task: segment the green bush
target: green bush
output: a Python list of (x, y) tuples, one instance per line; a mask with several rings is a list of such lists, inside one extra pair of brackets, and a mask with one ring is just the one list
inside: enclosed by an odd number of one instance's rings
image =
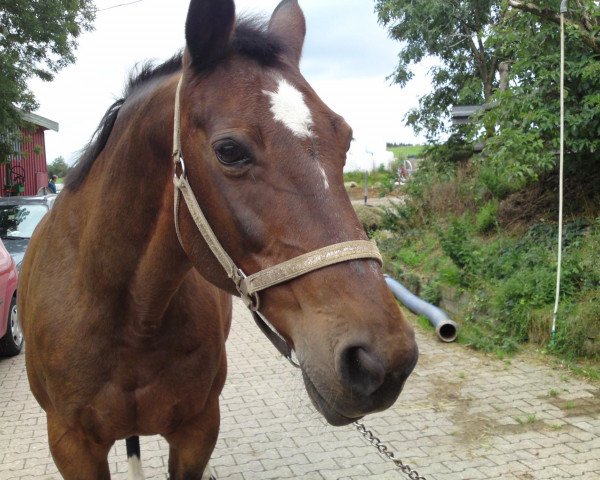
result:
[(485, 234), (497, 231), (499, 226), (498, 219), (498, 212), (499, 204), (498, 200), (494, 199), (485, 204), (476, 215), (475, 226), (478, 233)]
[(501, 328), (519, 341), (524, 341), (528, 339), (532, 320), (531, 312), (536, 309), (552, 303), (554, 299), (555, 283), (555, 274), (550, 268), (529, 268), (517, 271), (513, 276), (498, 283), (492, 299), (493, 311), (501, 324)]
[(468, 141), (462, 133), (456, 133), (451, 135), (445, 143), (432, 145), (426, 147), (423, 152), (424, 156), (429, 158), (436, 163), (456, 163), (466, 161), (473, 155), (473, 147), (472, 142)]
[(439, 280), (433, 279), (424, 285), (421, 293), (423, 300), (434, 305), (438, 305), (439, 306), (442, 300), (442, 292)]
[(462, 282), (462, 272), (454, 263), (448, 262), (448, 263), (440, 265), (439, 270), (439, 275), (440, 281), (447, 285), (452, 286), (461, 286)]
[(477, 180), (483, 188), (482, 196), (490, 195), (491, 196), (498, 199), (504, 199), (507, 195), (515, 190), (515, 186), (510, 181), (509, 177), (504, 170), (496, 165), (489, 165), (488, 163), (479, 165)]
[(384, 209), (382, 224), (382, 228), (395, 232), (402, 233), (413, 229), (418, 226), (422, 218), (415, 202), (406, 202), (401, 204), (394, 204)]
[(380, 197), (384, 197), (390, 194), (396, 187), (395, 183), (396, 181), (394, 176), (390, 175), (388, 175), (383, 178), (379, 185), (380, 185), (381, 190), (379, 194)]
[(471, 282), (473, 274), (478, 265), (477, 256), (478, 255), (477, 248), (471, 237), (466, 220), (463, 218), (453, 220), (447, 230), (439, 233), (440, 237), (440, 244), (444, 253), (449, 257), (462, 273), (461, 282), (462, 286), (467, 286)]
[(585, 300), (574, 304), (569, 304), (560, 310), (557, 320), (555, 338), (553, 344), (554, 351), (561, 354), (570, 360), (586, 356), (600, 358), (600, 304), (597, 300), (600, 296), (600, 287), (589, 294)]

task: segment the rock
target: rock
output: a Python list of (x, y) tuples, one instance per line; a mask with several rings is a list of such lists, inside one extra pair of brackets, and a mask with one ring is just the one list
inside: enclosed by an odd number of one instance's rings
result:
[(383, 221), (384, 213), (381, 208), (365, 205), (361, 205), (353, 204), (355, 210), (359, 220), (363, 226), (367, 231), (378, 230), (383, 226)]

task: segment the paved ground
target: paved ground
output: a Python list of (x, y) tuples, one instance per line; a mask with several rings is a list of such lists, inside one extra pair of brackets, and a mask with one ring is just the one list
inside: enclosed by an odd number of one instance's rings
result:
[[(438, 343), (429, 333), (420, 333), (418, 338), (421, 352), (420, 360), (401, 397), (391, 410), (366, 418), (366, 423), (403, 459), (430, 480), (507, 479), (530, 480), (575, 478), (600, 479), (600, 391), (597, 386), (583, 382), (530, 358), (520, 358), (505, 362), (469, 351), (459, 345)], [(229, 341), (230, 375), (222, 397), (223, 429), (212, 460), (219, 480), (277, 479), (405, 479), (350, 427), (334, 428), (325, 424), (311, 408), (297, 371), (287, 364), (261, 335), (242, 305), (236, 304), (233, 332)], [(45, 418), (28, 390), (22, 355), (14, 359), (0, 360), (0, 480), (59, 479), (47, 449)], [(166, 445), (159, 437), (146, 437), (142, 443), (142, 456), (147, 478), (162, 479), (166, 478)], [(111, 452), (110, 463), (116, 479), (125, 480), (126, 461), (124, 446), (121, 441)]]

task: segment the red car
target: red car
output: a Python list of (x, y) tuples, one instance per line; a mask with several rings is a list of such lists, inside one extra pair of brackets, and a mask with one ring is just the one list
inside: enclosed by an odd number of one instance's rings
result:
[(17, 281), (18, 277), (16, 266), (13, 259), (6, 249), (3, 243), (0, 240), (0, 356), (13, 356), (19, 354), (23, 345), (23, 334), (17, 313), (16, 298)]

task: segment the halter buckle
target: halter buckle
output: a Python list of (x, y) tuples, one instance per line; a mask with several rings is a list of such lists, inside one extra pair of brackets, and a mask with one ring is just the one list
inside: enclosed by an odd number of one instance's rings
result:
[[(174, 152), (173, 156), (174, 158), (173, 163), (174, 161), (174, 176), (176, 180), (178, 180), (182, 178), (186, 178), (186, 170), (185, 163), (180, 151), (179, 150), (175, 152)], [(178, 177), (177, 173), (178, 165), (180, 169), (180, 174)]]
[(246, 281), (247, 276), (245, 274), (239, 267), (233, 273), (231, 277), (242, 300), (248, 309), (254, 312), (258, 311), (260, 303), (259, 300), (258, 292), (248, 293), (248, 285)]

